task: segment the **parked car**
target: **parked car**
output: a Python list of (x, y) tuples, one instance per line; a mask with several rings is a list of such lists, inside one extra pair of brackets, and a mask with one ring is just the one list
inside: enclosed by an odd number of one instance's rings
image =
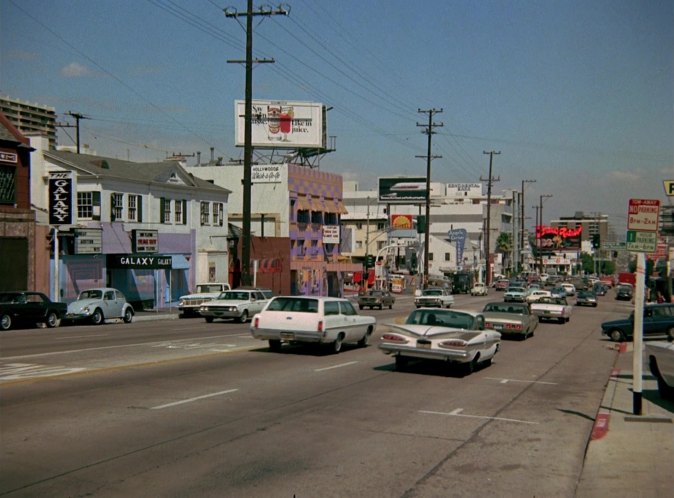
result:
[(199, 315), (199, 309), (203, 303), (217, 298), (223, 292), (227, 290), (231, 290), (231, 286), (227, 283), (203, 283), (197, 284), (195, 292), (180, 297), (178, 307), (180, 314), (180, 318), (194, 317)]
[(581, 290), (577, 292), (576, 301), (576, 306), (586, 306), (597, 307), (598, 303), (596, 294), (592, 291), (586, 290)]
[(485, 305), (482, 313), (485, 319), (485, 327), (499, 332), (505, 335), (514, 335), (525, 340), (528, 336), (533, 336), (538, 323), (538, 319), (535, 315), (531, 313), (529, 305), (525, 303), (515, 303), (493, 302)]
[(553, 287), (550, 291), (552, 297), (566, 297), (567, 295), (565, 287), (557, 286)]
[(485, 330), (485, 319), (482, 314), (469, 311), (420, 308), (411, 312), (403, 324), (387, 324), (390, 330), (382, 335), (379, 347), (384, 353), (395, 357), (396, 369), (403, 369), (411, 358), (443, 361), (461, 368), (464, 374), (470, 374), (480, 364), (489, 365), (500, 348), (501, 334), (493, 330)]
[(130, 323), (134, 315), (134, 309), (126, 300), (125, 296), (119, 290), (112, 288), (96, 288), (87, 290), (81, 292), (76, 300), (68, 304), (67, 311), (64, 319), (75, 322), (80, 321), (89, 321), (96, 325), (100, 325), (107, 319), (121, 319), (126, 323)]
[(389, 292), (384, 290), (372, 290), (367, 293), (358, 296), (358, 305), (361, 310), (366, 307), (372, 309), (376, 307), (381, 310), (385, 306), (392, 310), (393, 305), (395, 302), (395, 296)]
[(620, 284), (616, 289), (616, 294), (615, 299), (620, 300), (631, 301), (633, 297), (633, 287), (628, 284)]
[(648, 360), (649, 369), (657, 381), (658, 389), (661, 397), (674, 400), (674, 343), (671, 338), (667, 341), (654, 341), (644, 342), (645, 348), (644, 354)]
[(470, 291), (471, 296), (484, 296), (488, 295), (488, 288), (485, 284), (481, 282), (476, 282), (473, 286)]
[[(647, 304), (644, 306), (643, 327), (643, 338), (657, 338), (664, 337), (674, 339), (674, 304), (668, 303), (664, 304)], [(617, 342), (632, 339), (634, 326), (634, 313), (632, 312), (628, 317), (621, 319), (608, 321), (601, 323), (602, 334)]]
[(18, 325), (29, 325), (34, 326), (43, 322), (47, 328), (52, 328), (57, 327), (66, 312), (67, 306), (65, 303), (51, 301), (45, 294), (39, 292), (27, 291), (14, 291), (10, 292), (0, 292), (0, 330), (6, 331)]
[(454, 299), (447, 289), (430, 287), (421, 291), (421, 295), (415, 297), (415, 305), (417, 308), (422, 307), (431, 307), (450, 308), (453, 303), (454, 305)]
[(314, 343), (328, 346), (333, 353), (340, 353), (343, 343), (356, 343), (362, 347), (366, 347), (376, 327), (376, 318), (369, 316), (359, 315), (355, 307), (348, 299), (329, 297), (291, 296), (278, 296), (271, 299), (262, 311), (254, 316), (250, 328), (251, 333), (254, 338), (268, 341), (271, 351), (279, 351), (284, 343)]
[(569, 321), (571, 317), (573, 307), (568, 304), (566, 297), (557, 297), (552, 296), (548, 297), (543, 297), (530, 305), (530, 309), (533, 314), (538, 317), (539, 321), (555, 320), (560, 323), (565, 323)]
[(239, 288), (220, 293), (217, 298), (203, 303), (199, 309), (199, 314), (203, 316), (206, 322), (211, 323), (216, 319), (230, 319), (245, 323), (254, 315), (262, 310), (267, 303), (268, 299), (263, 291), (258, 289), (251, 289)]
[(510, 286), (505, 290), (503, 298), (505, 302), (525, 302), (527, 293), (526, 287), (516, 286)]

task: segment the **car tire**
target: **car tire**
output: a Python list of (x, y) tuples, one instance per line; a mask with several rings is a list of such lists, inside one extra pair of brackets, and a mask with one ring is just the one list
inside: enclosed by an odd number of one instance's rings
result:
[(667, 332), (668, 339), (674, 341), (674, 327), (670, 327)]
[(363, 305), (359, 305), (359, 309), (362, 310), (364, 309), (364, 306)]
[(341, 350), (342, 349), (343, 341), (344, 336), (340, 333), (335, 340), (330, 345), (330, 352), (334, 354), (338, 354)]
[(652, 374), (656, 377), (659, 395), (663, 398), (674, 399), (674, 387), (667, 384), (664, 379), (658, 367), (656, 358), (653, 356), (649, 356), (649, 368)]
[(382, 304), (380, 305), (379, 306), (379, 310), (383, 310), (383, 304)]
[(358, 341), (357, 345), (360, 347), (367, 347), (369, 343), (371, 334), (372, 334), (372, 328), (368, 328), (368, 329), (365, 335)]
[(124, 313), (123, 318), (124, 323), (128, 323), (127, 324), (132, 322), (134, 313), (133, 312), (130, 308), (127, 308)]
[(102, 312), (98, 307), (94, 312), (91, 317), (91, 322), (95, 325), (100, 325), (104, 323), (104, 316)]
[(469, 362), (463, 363), (460, 366), (460, 372), (462, 376), (467, 376), (475, 372), (477, 368), (479, 360), (479, 358), (477, 355), (474, 359)]
[(613, 342), (620, 342), (624, 340), (623, 334), (620, 330), (616, 329), (612, 329), (608, 334), (610, 338)]
[(240, 324), (241, 323), (246, 323), (248, 320), (248, 311), (246, 310), (244, 310), (238, 320)]
[(269, 349), (274, 352), (278, 352), (281, 350), (281, 346), (282, 344), (280, 340), (276, 339), (271, 339), (267, 342), (269, 343)]
[(205, 317), (206, 324), (207, 323), (212, 323), (214, 320), (214, 318), (212, 317)]
[(54, 312), (49, 312), (46, 319), (45, 324), (47, 328), (55, 328), (58, 324), (58, 317), (56, 313)]
[(392, 302), (390, 305), (389, 303), (389, 309), (392, 310), (393, 306)]
[(0, 318), (0, 329), (4, 331), (8, 330), (11, 328), (12, 322), (11, 316), (7, 314), (3, 314)]

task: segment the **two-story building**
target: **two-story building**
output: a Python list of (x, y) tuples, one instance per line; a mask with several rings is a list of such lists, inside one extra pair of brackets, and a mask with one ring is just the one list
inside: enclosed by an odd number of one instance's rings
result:
[[(104, 285), (119, 288), (135, 306), (164, 307), (177, 300), (200, 282), (227, 282), (229, 278), (229, 248), (236, 242), (229, 239), (227, 208), (229, 191), (192, 175), (178, 161), (165, 161), (154, 163), (136, 163), (117, 159), (63, 151), (47, 150), (46, 138), (35, 137), (31, 142), (36, 150), (32, 164), (33, 206), (38, 214), (38, 222), (56, 228), (52, 233), (58, 237), (58, 255), (52, 261), (52, 275), (58, 275), (59, 300), (71, 301), (83, 289)], [(50, 218), (50, 178), (57, 175), (70, 181), (72, 217), (69, 224), (61, 224)]]
[[(342, 199), (342, 176), (297, 164), (256, 164), (251, 167), (251, 234), (260, 238), (279, 237), (288, 239), (287, 253), (278, 253), (279, 261), (269, 263), (287, 270), (290, 280), (290, 292), (296, 295), (341, 295), (346, 275), (361, 271), (363, 266), (341, 256), (345, 249), (352, 246), (342, 226), (341, 219), (346, 212)], [(232, 224), (241, 224), (243, 219), (243, 166), (238, 163), (224, 165), (187, 167), (193, 174), (231, 190), (229, 218)]]

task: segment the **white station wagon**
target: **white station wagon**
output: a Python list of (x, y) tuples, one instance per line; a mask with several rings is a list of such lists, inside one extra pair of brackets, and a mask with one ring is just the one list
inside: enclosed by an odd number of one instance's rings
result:
[(376, 326), (376, 318), (359, 314), (352, 302), (347, 299), (330, 297), (294, 296), (277, 296), (270, 300), (263, 310), (253, 317), (250, 328), (253, 338), (267, 340), (272, 351), (280, 351), (282, 343), (314, 343), (327, 345), (333, 353), (339, 353), (343, 343), (355, 343), (363, 347), (367, 346)]

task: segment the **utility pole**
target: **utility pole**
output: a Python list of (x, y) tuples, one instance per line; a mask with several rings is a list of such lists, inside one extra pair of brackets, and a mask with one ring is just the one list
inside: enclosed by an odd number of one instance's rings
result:
[(246, 60), (228, 60), (227, 63), (245, 63), (245, 71), (244, 156), (243, 199), (243, 212), (242, 231), (243, 237), (241, 262), (242, 266), (242, 285), (251, 285), (250, 263), (251, 231), (251, 187), (252, 165), (252, 75), (253, 63), (273, 63), (274, 59), (253, 60), (253, 18), (259, 16), (268, 17), (272, 15), (289, 15), (289, 8), (281, 5), (274, 10), (267, 6), (261, 7), (256, 10), (253, 9), (253, 0), (248, 0), (246, 12), (239, 13), (235, 8), (229, 7), (224, 9), (225, 17), (232, 18), (246, 17)]
[[(526, 179), (522, 180), (521, 191), (521, 214), (520, 231), (521, 229), (520, 238), (520, 251), (524, 252), (524, 234), (525, 212), (525, 204), (524, 197), (525, 183), (534, 183), (537, 181), (534, 179)], [(523, 257), (520, 257), (521, 265), (519, 270), (522, 270)]]
[(430, 225), (430, 195), (431, 173), (431, 161), (436, 158), (440, 158), (443, 156), (432, 156), (432, 135), (436, 132), (432, 131), (434, 127), (442, 127), (444, 123), (433, 123), (433, 114), (442, 113), (443, 109), (436, 109), (424, 110), (418, 109), (418, 112), (428, 114), (428, 125), (417, 123), (417, 126), (424, 127), (423, 133), (428, 135), (427, 146), (427, 156), (414, 156), (418, 158), (426, 158), (427, 162), (426, 181), (425, 216), (425, 233), (424, 256), (423, 290), (428, 287), (429, 261)]
[(489, 167), (489, 175), (487, 180), (480, 177), (480, 181), (487, 181), (487, 209), (486, 232), (485, 236), (486, 274), (485, 282), (488, 287), (491, 283), (492, 279), (491, 264), (490, 237), (491, 199), (492, 183), (495, 182), (500, 181), (500, 177), (495, 178), (492, 176), (493, 156), (501, 154), (501, 151), (483, 151), (483, 154), (487, 154), (490, 156)]
[[(80, 154), (80, 126), (79, 121), (85, 119), (91, 119), (84, 115), (79, 113), (75, 113), (71, 111), (64, 113), (74, 118), (76, 122), (75, 126), (76, 130), (76, 150), (77, 154)], [(61, 125), (64, 127), (66, 126)]]
[[(551, 194), (540, 194), (539, 206), (540, 228), (542, 235), (543, 219), (543, 200), (546, 198), (550, 198), (554, 196)], [(540, 250), (540, 243), (539, 246), (539, 274), (543, 273), (543, 258), (542, 253)], [(540, 238), (537, 239), (540, 241)]]
[(369, 258), (369, 243), (370, 221), (370, 198), (368, 195), (367, 200), (366, 227), (365, 253), (365, 270), (364, 281), (363, 286), (366, 292), (368, 290), (369, 272), (369, 268), (368, 264)]

